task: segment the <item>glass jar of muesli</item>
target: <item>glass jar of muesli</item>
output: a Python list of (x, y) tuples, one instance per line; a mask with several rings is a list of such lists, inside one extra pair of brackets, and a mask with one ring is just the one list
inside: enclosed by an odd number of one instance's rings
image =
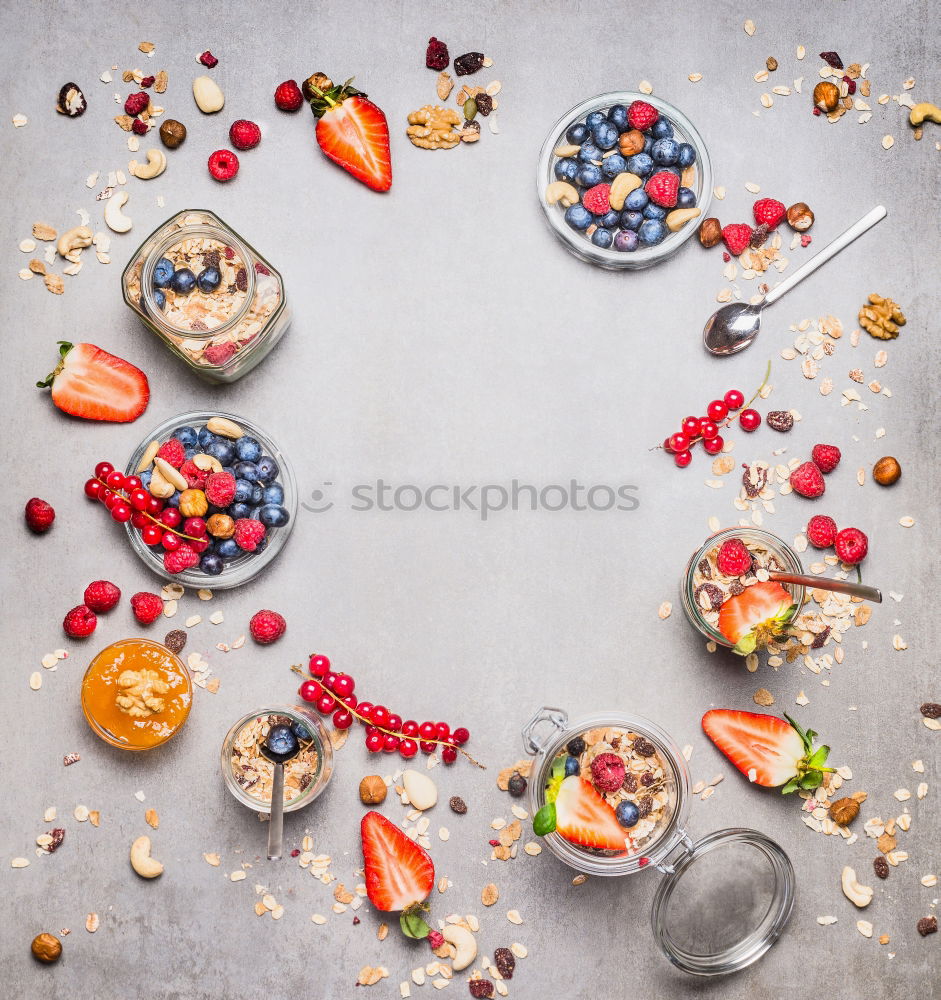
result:
[[(794, 906), (796, 876), (784, 849), (759, 831), (739, 828), (716, 831), (695, 842), (686, 829), (690, 806), (689, 769), (682, 752), (668, 733), (647, 719), (611, 711), (572, 721), (563, 709), (543, 707), (522, 730), (524, 748), (534, 759), (528, 786), (534, 829), (553, 856), (585, 876), (621, 876), (651, 868), (664, 875), (655, 893), (651, 916), (655, 938), (668, 960), (687, 973), (704, 976), (724, 975), (745, 968), (765, 954), (786, 926)], [(547, 812), (551, 817), (549, 833), (542, 830)]]
[(210, 382), (225, 383), (236, 381), (262, 361), (289, 327), (291, 315), (280, 273), (221, 219), (208, 210), (184, 210), (173, 216), (151, 233), (133, 254), (122, 276), (123, 298), (145, 326), (156, 334), (199, 375)]

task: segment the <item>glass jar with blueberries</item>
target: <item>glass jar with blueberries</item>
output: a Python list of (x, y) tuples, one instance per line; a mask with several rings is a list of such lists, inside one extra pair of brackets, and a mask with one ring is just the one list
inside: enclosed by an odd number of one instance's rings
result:
[(571, 109), (552, 126), (541, 150), (537, 168), (537, 192), (549, 227), (572, 253), (591, 263), (610, 269), (645, 268), (673, 256), (697, 230), (712, 201), (712, 166), (704, 141), (691, 122), (675, 107), (653, 96), (630, 92), (614, 92), (592, 98)]
[(296, 518), (298, 499), (296, 480), (288, 458), (267, 432), (245, 417), (218, 411), (196, 411), (181, 414), (162, 423), (144, 438), (127, 461), (126, 475), (137, 475), (154, 503), (154, 517), (133, 517), (125, 525), (131, 545), (143, 562), (161, 577), (188, 587), (234, 588), (250, 580), (270, 564), (287, 543)]
[(281, 274), (224, 222), (208, 210), (184, 210), (169, 219), (148, 236), (132, 256), (122, 276), (123, 298), (143, 324), (205, 380), (220, 383), (234, 382), (260, 363), (289, 327), (291, 318)]

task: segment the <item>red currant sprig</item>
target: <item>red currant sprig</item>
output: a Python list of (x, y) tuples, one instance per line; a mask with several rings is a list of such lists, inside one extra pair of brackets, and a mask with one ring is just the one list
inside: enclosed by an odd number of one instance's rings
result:
[[(308, 667), (311, 677), (299, 685), (298, 694), (303, 700), (313, 703), (321, 715), (331, 715), (334, 728), (347, 731), (357, 719), (365, 728), (365, 747), (372, 753), (398, 753), (407, 760), (416, 756), (419, 750), (429, 755), (438, 746), (442, 746), (441, 755), (444, 764), (454, 764), (459, 752), (479, 768), (485, 767), (462, 748), (471, 736), (467, 727), (457, 727), (452, 731), (447, 723), (441, 722), (405, 720), (382, 705), (358, 700), (355, 694), (355, 681), (351, 675), (333, 672), (328, 656), (311, 654)], [(295, 664), (290, 670), (304, 677), (304, 670)]]

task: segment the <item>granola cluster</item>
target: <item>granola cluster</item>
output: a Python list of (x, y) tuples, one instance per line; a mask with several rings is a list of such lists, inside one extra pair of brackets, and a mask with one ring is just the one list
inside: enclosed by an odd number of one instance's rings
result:
[[(261, 803), (267, 804), (271, 802), (274, 766), (261, 752), (271, 726), (282, 724), (293, 725), (295, 720), (287, 716), (272, 714), (265, 714), (252, 719), (235, 736), (230, 760), (233, 774), (239, 785), (250, 795)], [(302, 750), (296, 757), (284, 765), (284, 800), (287, 805), (300, 796), (314, 780), (317, 771), (319, 756), (314, 740), (300, 740)]]

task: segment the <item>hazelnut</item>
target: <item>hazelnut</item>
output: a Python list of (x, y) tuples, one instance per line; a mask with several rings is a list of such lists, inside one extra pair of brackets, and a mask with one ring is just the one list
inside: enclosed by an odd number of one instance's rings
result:
[(31, 951), (34, 957), (39, 961), (46, 964), (50, 964), (55, 962), (60, 958), (62, 951), (62, 946), (60, 941), (54, 935), (47, 933), (41, 933), (33, 939), (31, 946)]
[(368, 775), (361, 780), (359, 788), (360, 798), (363, 804), (370, 805), (381, 804), (385, 799), (387, 794), (387, 790), (385, 782), (381, 776), (375, 775)]
[(720, 221), (714, 217), (704, 219), (699, 228), (699, 239), (703, 247), (710, 248), (715, 246), (722, 240), (722, 229)]
[(778, 61), (772, 56), (767, 58), (766, 63), (766, 67), (769, 72), (773, 72), (777, 70), (778, 66)]
[(888, 456), (879, 459), (875, 464), (872, 474), (875, 481), (881, 485), (885, 486), (889, 486), (897, 482), (901, 475), (902, 470), (900, 464), (894, 457)]
[(802, 232), (810, 229), (815, 220), (814, 214), (807, 204), (803, 202), (798, 202), (789, 207), (786, 214), (788, 224), (796, 231)]
[(216, 538), (225, 539), (231, 538), (234, 534), (235, 527), (235, 523), (232, 517), (225, 514), (217, 513), (210, 516), (206, 525), (208, 533)]
[(828, 113), (834, 111), (838, 107), (840, 99), (840, 91), (836, 84), (829, 81), (821, 81), (815, 87), (813, 93), (813, 99), (814, 105), (822, 111)]
[(186, 127), (180, 122), (174, 119), (166, 119), (161, 125), (159, 130), (160, 138), (166, 148), (173, 149), (178, 148), (186, 138), (187, 132)]
[(829, 810), (830, 818), (840, 826), (848, 826), (858, 815), (860, 810), (860, 806), (858, 802), (852, 798), (846, 797), (835, 801), (830, 804)]
[(619, 136), (619, 148), (621, 153), (626, 156), (633, 155), (643, 150), (645, 143), (645, 138), (642, 132), (636, 129), (633, 129)]

